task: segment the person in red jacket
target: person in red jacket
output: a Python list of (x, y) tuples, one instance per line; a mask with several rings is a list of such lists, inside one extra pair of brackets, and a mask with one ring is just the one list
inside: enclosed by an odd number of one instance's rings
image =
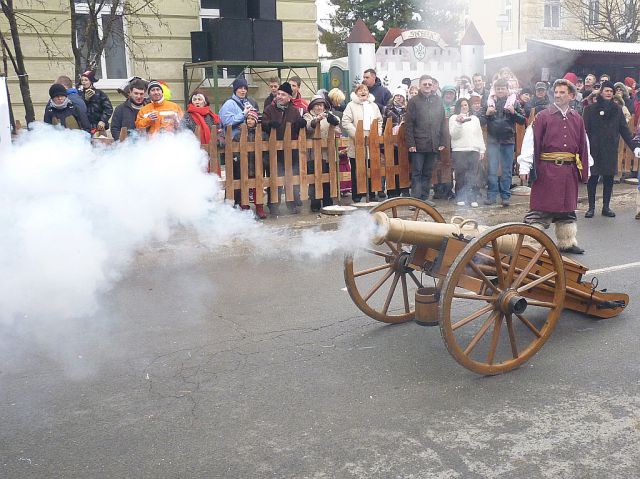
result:
[[(212, 133), (216, 139), (221, 122), (219, 116), (210, 109), (210, 102), (208, 96), (203, 90), (197, 89), (191, 95), (187, 111), (184, 115), (180, 123), (180, 127), (188, 129), (195, 133), (197, 128), (200, 127), (200, 141), (202, 145), (209, 145)], [(216, 173), (220, 176), (220, 167), (217, 163)]]

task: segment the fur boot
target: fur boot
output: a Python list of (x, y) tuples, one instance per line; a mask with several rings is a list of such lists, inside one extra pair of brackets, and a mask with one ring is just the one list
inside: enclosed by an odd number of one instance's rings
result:
[(576, 235), (577, 235), (577, 225), (576, 221), (571, 223), (555, 223), (555, 229), (558, 247), (561, 252), (565, 252), (577, 254), (581, 254), (585, 251), (578, 247)]

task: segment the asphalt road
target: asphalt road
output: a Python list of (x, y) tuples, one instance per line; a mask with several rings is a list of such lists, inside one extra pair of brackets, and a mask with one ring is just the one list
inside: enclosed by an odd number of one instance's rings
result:
[[(336, 255), (314, 262), (281, 254), (268, 258), (250, 252), (208, 251), (185, 239), (168, 246), (151, 246), (140, 253), (132, 269), (103, 300), (103, 309), (93, 317), (35, 327), (29, 322), (0, 327), (0, 478), (113, 478), (120, 477), (187, 478), (605, 478), (640, 477), (640, 464), (639, 267), (598, 275), (601, 287), (630, 294), (632, 303), (621, 316), (600, 322), (566, 311), (544, 348), (520, 369), (495, 377), (481, 377), (459, 366), (447, 352), (438, 329), (410, 323), (390, 326), (364, 317), (345, 293), (341, 258)], [(594, 269), (637, 261), (638, 222), (629, 203), (618, 202), (618, 218), (580, 219), (579, 239), (587, 254), (577, 259)]]

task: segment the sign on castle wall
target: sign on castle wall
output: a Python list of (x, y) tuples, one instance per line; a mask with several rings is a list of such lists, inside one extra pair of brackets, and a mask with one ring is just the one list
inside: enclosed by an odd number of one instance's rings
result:
[(424, 39), (432, 41), (437, 44), (441, 48), (446, 48), (446, 44), (438, 33), (426, 30), (406, 30), (394, 40), (395, 48), (401, 46), (406, 40), (413, 39)]

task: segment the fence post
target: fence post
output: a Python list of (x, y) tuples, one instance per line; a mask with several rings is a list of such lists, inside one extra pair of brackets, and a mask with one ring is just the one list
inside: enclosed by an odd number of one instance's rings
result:
[(292, 124), (287, 122), (285, 128), (283, 144), (285, 173), (285, 201), (294, 201), (293, 176), (293, 157), (292, 153), (291, 130)]
[(255, 197), (255, 205), (262, 205), (264, 202), (264, 192), (263, 179), (264, 175), (263, 158), (263, 153), (264, 151), (262, 137), (262, 131), (261, 124), (258, 124), (256, 128), (255, 143), (255, 190), (256, 188)]
[(234, 199), (233, 170), (233, 146), (232, 142), (233, 136), (232, 129), (231, 125), (228, 125), (225, 134), (225, 147), (224, 151), (225, 157), (225, 181), (226, 199)]
[[(365, 138), (362, 119), (357, 123), (355, 139), (355, 161), (356, 173), (357, 191), (354, 193), (361, 194), (363, 193), (368, 195), (367, 169), (366, 156), (366, 149)], [(352, 195), (353, 197), (353, 190)]]
[(338, 158), (336, 154), (336, 127), (330, 124), (326, 140), (327, 146), (327, 155), (329, 166), (330, 194), (332, 198), (339, 198), (338, 183)]
[(210, 173), (214, 173), (221, 177), (221, 171), (218, 152), (217, 135), (217, 126), (213, 125), (210, 130), (210, 140), (206, 150), (208, 154), (209, 158), (209, 162), (208, 169)]
[(278, 152), (276, 138), (276, 131), (273, 127), (270, 132), (269, 143), (269, 180), (271, 199), (274, 203), (280, 203), (280, 195), (278, 187)]
[(120, 142), (124, 142), (128, 137), (128, 131), (127, 127), (122, 127), (119, 134), (119, 138), (118, 138)]
[(399, 188), (410, 188), (410, 177), (411, 165), (409, 159), (409, 154), (406, 139), (406, 124), (402, 123), (400, 126), (396, 139), (398, 146), (398, 161), (400, 174), (399, 175)]
[(300, 128), (298, 139), (295, 143), (298, 152), (299, 170), (299, 180), (301, 200), (305, 200), (308, 199), (308, 189), (309, 180), (307, 174), (307, 145), (306, 128)]
[(383, 131), (383, 146), (385, 161), (385, 173), (387, 190), (393, 190), (397, 188), (396, 177), (398, 174), (398, 165), (396, 165), (393, 131), (393, 123), (391, 118), (388, 118)]
[(246, 123), (243, 123), (240, 128), (239, 156), (240, 168), (240, 187), (241, 205), (249, 205), (249, 178), (248, 155), (248, 129)]
[(369, 150), (369, 167), (371, 182), (371, 193), (382, 191), (382, 178), (385, 174), (384, 168), (381, 164), (380, 146), (381, 140), (379, 133), (379, 120), (376, 119), (372, 122), (368, 140)]

